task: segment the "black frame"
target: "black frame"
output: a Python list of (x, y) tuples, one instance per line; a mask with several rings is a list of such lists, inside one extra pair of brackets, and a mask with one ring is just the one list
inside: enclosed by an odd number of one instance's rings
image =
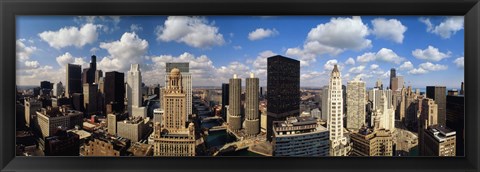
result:
[[(387, 170), (398, 171), (478, 171), (479, 167), (479, 111), (478, 101), (480, 96), (478, 82), (479, 78), (480, 36), (480, 3), (476, 0), (361, 0), (309, 0), (228, 0), (162, 0), (158, 1), (148, 0), (38, 0), (0, 0), (0, 53), (0, 152), (0, 171), (93, 171), (117, 171), (121, 170), (142, 171), (164, 170), (169, 171), (267, 171), (347, 171), (351, 170), (368, 171), (383, 171)], [(465, 122), (466, 156), (441, 158), (435, 157), (370, 157), (366, 158), (354, 157), (302, 158), (270, 157), (205, 157), (185, 158), (119, 157), (15, 157), (15, 146), (13, 141), (15, 137), (15, 93), (15, 53), (15, 15), (465, 15), (465, 87), (467, 91), (465, 98), (466, 105)]]

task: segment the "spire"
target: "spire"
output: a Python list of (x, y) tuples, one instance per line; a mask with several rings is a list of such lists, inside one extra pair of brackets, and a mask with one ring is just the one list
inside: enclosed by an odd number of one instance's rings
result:
[(332, 72), (339, 72), (337, 65), (336, 63), (334, 66), (334, 68)]

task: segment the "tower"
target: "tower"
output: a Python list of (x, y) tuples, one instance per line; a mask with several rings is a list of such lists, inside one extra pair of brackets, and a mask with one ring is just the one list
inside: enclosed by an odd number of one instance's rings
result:
[(229, 116), (227, 117), (227, 121), (229, 124), (230, 129), (234, 130), (235, 131), (241, 129), (241, 79), (237, 77), (236, 73), (229, 81)]
[[(186, 99), (186, 103), (187, 113), (186, 120), (188, 120), (188, 115), (192, 114), (192, 101), (193, 97), (192, 92), (192, 76), (190, 72), (189, 71), (189, 63), (187, 62), (177, 62), (173, 63), (171, 62), (167, 62), (166, 65), (166, 71), (167, 75), (173, 68), (175, 68), (179, 69), (182, 76), (183, 87), (184, 91), (187, 96)], [(164, 76), (167, 77), (167, 76), (168, 75)], [(164, 80), (167, 81), (167, 79)]]
[(393, 78), (397, 77), (396, 76), (396, 72), (395, 68), (391, 68), (390, 73), (390, 84), (389, 88), (392, 89), (392, 84), (393, 86), (392, 81), (393, 83)]
[(82, 93), (82, 77), (81, 70), (82, 70), (80, 65), (70, 64), (68, 64), (66, 68), (66, 88), (65, 95), (66, 97), (70, 97), (75, 93)]
[(128, 109), (129, 115), (133, 116), (137, 116), (145, 118), (146, 116), (146, 108), (142, 106), (142, 82), (141, 73), (139, 68), (139, 64), (132, 64), (131, 67), (130, 71), (128, 71), (127, 82), (127, 89)]
[(347, 128), (357, 130), (361, 128), (365, 123), (366, 101), (366, 87), (365, 82), (357, 80), (353, 80), (355, 81), (349, 81), (347, 84), (347, 98), (346, 96), (347, 102)]
[(246, 88), (245, 109), (245, 127), (247, 135), (254, 135), (258, 134), (260, 130), (259, 115), (259, 79), (254, 77), (254, 73), (251, 73), (249, 78), (246, 79)]
[(346, 156), (349, 150), (347, 143), (346, 137), (344, 137), (343, 130), (343, 105), (342, 107), (343, 102), (342, 83), (340, 71), (338, 69), (337, 65), (334, 65), (334, 68), (331, 73), (328, 91), (329, 91), (328, 108), (330, 110), (329, 115), (328, 125), (330, 142), (330, 156)]
[(437, 120), (438, 124), (445, 126), (446, 124), (446, 87), (444, 86), (427, 86), (426, 89), (426, 96), (429, 98), (433, 99), (438, 106), (438, 113)]

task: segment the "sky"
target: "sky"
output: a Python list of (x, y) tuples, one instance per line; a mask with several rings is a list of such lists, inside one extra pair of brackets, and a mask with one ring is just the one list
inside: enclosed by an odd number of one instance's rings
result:
[(339, 66), (344, 84), (352, 80), (364, 80), (368, 87), (373, 87), (376, 80), (381, 80), (385, 87), (389, 85), (389, 73), (391, 68), (397, 68), (397, 75), (404, 76), (405, 84), (418, 88), (423, 88), (428, 85), (441, 85), (450, 88), (459, 88), (464, 79), (464, 16), (459, 16), (16, 16), (16, 67), (17, 85), (39, 85), (41, 81), (60, 82), (65, 83), (65, 66), (69, 63), (79, 64), (86, 68), (93, 54), (97, 56), (97, 68), (104, 72), (113, 71), (127, 72), (131, 64), (138, 63), (141, 67), (143, 82), (148, 85), (159, 84), (164, 85), (165, 62), (190, 62), (190, 70), (192, 74), (193, 86), (220, 86), (235, 74), (242, 78), (247, 78), (251, 72), (260, 79), (260, 86), (266, 86), (266, 70), (267, 58), (274, 55), (280, 55), (299, 60), (301, 65), (301, 76), (300, 81), (302, 87), (321, 87), (328, 84), (328, 79), (334, 64)]

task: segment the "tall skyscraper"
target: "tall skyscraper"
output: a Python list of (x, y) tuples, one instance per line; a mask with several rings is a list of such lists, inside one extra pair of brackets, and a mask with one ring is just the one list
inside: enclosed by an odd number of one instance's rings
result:
[(99, 111), (98, 108), (98, 88), (97, 84), (91, 84), (85, 83), (87, 84), (83, 84), (83, 104), (85, 111), (85, 117), (89, 117), (92, 115), (93, 115)]
[(166, 65), (166, 71), (167, 75), (173, 68), (175, 68), (179, 69), (182, 75), (183, 79), (183, 88), (187, 96), (186, 103), (187, 113), (187, 117), (185, 118), (188, 118), (188, 115), (192, 114), (192, 105), (193, 107), (192, 101), (193, 97), (192, 92), (192, 76), (190, 72), (189, 71), (189, 62), (177, 62), (173, 63), (171, 62), (167, 62)]
[(89, 84), (96, 83), (97, 80), (96, 79), (97, 72), (96, 63), (96, 57), (97, 56), (93, 55), (91, 57), (90, 65), (89, 63), (89, 68), (84, 69), (82, 75), (82, 83), (84, 84), (88, 83)]
[(246, 86), (245, 107), (245, 127), (247, 135), (255, 135), (259, 133), (260, 132), (259, 113), (259, 79), (254, 77), (254, 73), (251, 73), (249, 78), (246, 79)]
[(53, 87), (53, 96), (58, 97), (59, 97), (63, 96), (64, 90), (62, 82), (58, 82), (60, 83), (55, 83)]
[(227, 83), (223, 83), (222, 86), (222, 117), (225, 121), (227, 118), (227, 111), (226, 106), (229, 105), (229, 84)]
[(286, 117), (299, 115), (300, 97), (300, 61), (278, 55), (267, 58), (267, 140), (271, 141), (273, 134), (273, 121), (282, 121), (286, 120)]
[(445, 126), (446, 124), (446, 87), (444, 86), (427, 86), (426, 91), (426, 96), (429, 98), (433, 99), (438, 106), (438, 114), (437, 118), (438, 124)]
[(227, 116), (227, 121), (229, 124), (230, 129), (235, 131), (241, 129), (241, 79), (237, 77), (236, 73), (229, 81), (229, 114), (228, 118)]
[(425, 154), (422, 152), (427, 148), (423, 147), (425, 144), (425, 133), (424, 131), (428, 128), (426, 127), (431, 126), (437, 124), (438, 124), (437, 118), (438, 112), (438, 106), (433, 99), (428, 98), (424, 98), (419, 100), (420, 101), (421, 101), (419, 112), (420, 116), (419, 117), (418, 132), (419, 136), (419, 144), (418, 142), (420, 154), (421, 155)]
[(322, 99), (321, 97), (322, 102), (321, 111), (322, 115), (321, 118), (323, 121), (327, 121), (329, 118), (328, 119), (329, 113), (329, 104), (328, 106), (329, 100), (328, 102), (329, 96), (328, 85), (327, 85), (322, 88)]
[(432, 125), (423, 130), (424, 134), (423, 133), (424, 139), (423, 146), (420, 147), (424, 150), (420, 150), (420, 155), (425, 156), (456, 156), (456, 132), (445, 126), (439, 125)]
[(390, 84), (389, 88), (392, 89), (393, 82), (392, 84), (393, 81), (393, 78), (397, 77), (396, 76), (396, 72), (395, 68), (391, 68), (390, 73)]
[(379, 79), (378, 79), (375, 84), (375, 88), (377, 88), (381, 90), (383, 90), (383, 85), (381, 80)]
[[(123, 113), (125, 109), (124, 104), (125, 94), (124, 73), (114, 71), (110, 72), (106, 72), (104, 81), (105, 103), (105, 105), (111, 105), (111, 109), (113, 113), (114, 112)], [(110, 113), (112, 112), (108, 112), (106, 113)]]
[(460, 95), (464, 95), (464, 82), (461, 82), (461, 86)]
[(167, 84), (164, 91), (162, 105), (163, 103), (164, 112), (162, 121), (163, 125), (158, 122), (155, 123), (154, 128), (154, 156), (195, 156), (195, 148), (196, 144), (195, 137), (195, 127), (193, 123), (190, 123), (186, 128), (186, 95), (183, 88), (182, 76), (180, 70), (177, 68), (173, 68), (170, 73), (167, 79), (168, 86)]
[(465, 127), (464, 123), (465, 115), (465, 108), (464, 102), (465, 100), (463, 95), (459, 95), (455, 96), (447, 96), (446, 107), (446, 126), (456, 131), (456, 150), (457, 156), (464, 156), (464, 135)]
[(128, 71), (127, 80), (127, 88), (128, 112), (130, 116), (146, 118), (147, 114), (146, 110), (148, 110), (143, 106), (142, 97), (142, 78), (140, 70), (139, 64), (132, 64), (131, 67), (130, 71)]
[(336, 64), (334, 67), (330, 76), (329, 89), (329, 95), (328, 104), (330, 112), (329, 117), (328, 123), (327, 125), (329, 130), (330, 146), (330, 156), (346, 156), (349, 151), (350, 147), (348, 146), (347, 139), (344, 135), (343, 128), (343, 96), (341, 75)]
[(392, 80), (392, 85), (390, 89), (395, 92), (395, 91), (399, 91), (399, 89), (403, 88), (404, 83), (404, 79), (403, 76), (395, 76), (397, 77), (393, 77)]
[(353, 80), (355, 81), (349, 81), (347, 84), (347, 98), (346, 96), (347, 102), (347, 128), (350, 129), (358, 130), (365, 124), (366, 118), (365, 120), (366, 104), (366, 86), (365, 82), (357, 80)]
[(72, 97), (70, 96), (74, 93), (82, 93), (82, 82), (81, 65), (69, 64), (68, 64), (66, 68), (66, 87), (65, 96), (68, 97)]

